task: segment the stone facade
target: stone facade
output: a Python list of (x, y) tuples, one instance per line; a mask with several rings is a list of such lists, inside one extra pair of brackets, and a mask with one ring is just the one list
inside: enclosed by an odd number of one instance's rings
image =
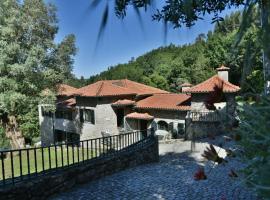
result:
[[(73, 120), (61, 119), (54, 118), (50, 117), (42, 116), (41, 107), (40, 105), (39, 117), (41, 134), (41, 140), (43, 145), (48, 145), (54, 143), (54, 137), (53, 130), (60, 130), (65, 132), (76, 133), (80, 135), (80, 139), (82, 140), (94, 138), (102, 137), (101, 132), (107, 132), (112, 135), (119, 134), (119, 128), (117, 125), (117, 119), (116, 110), (112, 107), (111, 103), (115, 102), (119, 98), (115, 97), (92, 98), (82, 97), (77, 97), (76, 100), (77, 105), (73, 110)], [(80, 120), (80, 116), (79, 109), (90, 109), (94, 111), (95, 120), (94, 124), (89, 122), (85, 122), (81, 123)], [(125, 109), (125, 115), (131, 111), (131, 109)], [(133, 99), (128, 96), (126, 97), (122, 97), (120, 98)]]
[(143, 145), (138, 144), (134, 144), (134, 146), (130, 146), (129, 150), (120, 152), (116, 155), (101, 158), (97, 160), (91, 160), (82, 164), (60, 170), (25, 181), (18, 183), (13, 186), (9, 186), (0, 188), (0, 200), (12, 200), (16, 199), (25, 200), (39, 200), (46, 199), (50, 196), (59, 192), (67, 190), (71, 188), (77, 184), (85, 183), (105, 176), (130, 167), (134, 167), (139, 165), (154, 162), (158, 162), (159, 158), (158, 141), (156, 137), (152, 137), (151, 139), (144, 141)]
[(223, 126), (221, 122), (208, 122), (192, 121), (189, 119), (187, 119), (186, 122), (185, 139), (191, 140), (193, 139), (197, 139), (207, 137), (207, 136), (210, 137), (216, 136), (224, 133), (224, 124)]
[[(186, 127), (186, 133), (185, 135), (186, 139), (199, 138), (210, 136), (218, 135), (219, 134), (224, 133), (226, 127), (230, 127), (235, 122), (236, 114), (236, 109), (235, 94), (226, 93), (224, 99), (225, 97), (224, 102), (216, 103), (214, 104), (217, 110), (213, 113), (217, 116), (216, 120), (212, 121), (211, 120), (207, 121), (208, 120), (202, 121), (195, 121), (187, 115), (186, 122), (185, 121)], [(211, 110), (208, 110), (205, 106), (205, 101), (208, 97), (209, 93), (201, 93), (199, 94), (192, 94), (191, 105), (191, 112), (208, 112)], [(211, 118), (211, 114), (209, 114), (210, 119)], [(207, 120), (207, 115), (206, 118)]]
[[(156, 132), (157, 136), (159, 133), (158, 124), (161, 120), (162, 121), (166, 122), (169, 127), (171, 125), (172, 130), (165, 131), (169, 134), (177, 134), (179, 130), (178, 129), (178, 124), (182, 124), (183, 128), (185, 127), (185, 118), (187, 114), (187, 111), (181, 111), (161, 110), (157, 110), (151, 109), (148, 110), (141, 110), (139, 111), (143, 113), (146, 112), (152, 116), (154, 117), (154, 119), (150, 121), (148, 121), (147, 126), (148, 129), (152, 129)], [(141, 128), (141, 120), (135, 119), (126, 119), (125, 122), (125, 126), (127, 130), (140, 130)]]

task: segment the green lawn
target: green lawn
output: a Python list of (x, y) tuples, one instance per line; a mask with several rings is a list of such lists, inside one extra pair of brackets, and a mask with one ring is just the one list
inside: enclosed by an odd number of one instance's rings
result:
[[(83, 161), (83, 156), (86, 161), (88, 155), (88, 159), (98, 156), (102, 153), (102, 151), (96, 150), (89, 150), (87, 155), (87, 148), (78, 147), (74, 147), (74, 150), (70, 147), (61, 149), (59, 146), (55, 151), (55, 147), (45, 148), (43, 148), (44, 166), (44, 170), (52, 168), (52, 169), (57, 167), (66, 166), (68, 165), (68, 159), (70, 164), (77, 163)], [(37, 148), (36, 153), (36, 157), (37, 161), (35, 166), (35, 157), (34, 150), (29, 150), (29, 159), (30, 173), (34, 173), (38, 172), (43, 171), (42, 162), (42, 150)], [(14, 178), (20, 176), (20, 157), (18, 153), (13, 153)], [(5, 178), (12, 178), (11, 161), (10, 155), (4, 160)], [(26, 150), (21, 152), (22, 168), (22, 175), (28, 175), (28, 169), (27, 154)], [(4, 179), (3, 178), (2, 173), (2, 164), (0, 159), (0, 180)], [(62, 151), (63, 153), (63, 163), (62, 160)], [(51, 160), (51, 167), (50, 164), (49, 160)], [(74, 156), (74, 163), (73, 160), (73, 154)], [(49, 149), (50, 151), (50, 157), (49, 154)]]

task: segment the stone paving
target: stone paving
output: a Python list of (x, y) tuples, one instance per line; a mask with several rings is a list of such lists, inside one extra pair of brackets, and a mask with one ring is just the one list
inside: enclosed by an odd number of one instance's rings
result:
[[(237, 170), (242, 167), (242, 163), (235, 158), (226, 158), (229, 162), (225, 164), (215, 165), (208, 161), (204, 161), (200, 155), (207, 144), (206, 142), (197, 143), (195, 152), (190, 153), (190, 142), (177, 141), (170, 144), (160, 144), (160, 162), (141, 166), (129, 169), (103, 178), (99, 180), (80, 185), (70, 191), (51, 197), (55, 200), (87, 199), (100, 200), (128, 200), (132, 199), (137, 200), (178, 200), (184, 199), (199, 200), (203, 199), (218, 200), (238, 200), (236, 199), (250, 200), (257, 199), (252, 190), (241, 184), (241, 176), (237, 178), (232, 178), (228, 176), (231, 168)], [(207, 177), (207, 180), (195, 181), (193, 177), (195, 172), (200, 166), (204, 166)], [(218, 153), (225, 155), (223, 149)]]

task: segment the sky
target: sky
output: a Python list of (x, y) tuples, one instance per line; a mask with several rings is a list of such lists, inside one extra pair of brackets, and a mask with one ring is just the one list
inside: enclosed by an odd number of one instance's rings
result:
[[(194, 42), (195, 38), (201, 33), (207, 34), (208, 30), (213, 30), (214, 25), (210, 23), (212, 16), (208, 15), (204, 17), (204, 20), (199, 21), (191, 28), (183, 27), (179, 29), (174, 29), (169, 26), (166, 44), (164, 41), (164, 28), (161, 22), (152, 21), (151, 17), (156, 9), (149, 9), (147, 13), (142, 12), (142, 24), (140, 23), (136, 14), (133, 9), (129, 9), (125, 20), (120, 20), (115, 16), (113, 8), (113, 1), (110, 1), (110, 6), (108, 22), (103, 36), (97, 46), (97, 37), (106, 1), (104, 0), (96, 9), (90, 9), (90, 4), (91, 0), (46, 0), (57, 6), (57, 15), (59, 22), (59, 31), (56, 37), (56, 42), (60, 42), (67, 34), (74, 34), (76, 37), (76, 45), (78, 49), (77, 55), (74, 58), (74, 67), (73, 72), (78, 78), (82, 76), (88, 78), (105, 70), (109, 67), (121, 63), (127, 63), (133, 56), (135, 58), (161, 46), (172, 43), (176, 45), (181, 45)], [(226, 9), (220, 16), (225, 16), (236, 9)]]

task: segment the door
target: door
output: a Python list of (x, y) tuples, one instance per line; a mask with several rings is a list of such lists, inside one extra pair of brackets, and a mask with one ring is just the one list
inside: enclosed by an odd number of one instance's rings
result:
[(147, 126), (148, 128), (147, 124), (148, 126), (148, 121), (144, 120), (140, 120), (140, 129), (142, 132), (142, 134), (143, 138), (147, 137)]
[(118, 109), (116, 110), (117, 120), (117, 127), (122, 128), (124, 127), (124, 109)]

